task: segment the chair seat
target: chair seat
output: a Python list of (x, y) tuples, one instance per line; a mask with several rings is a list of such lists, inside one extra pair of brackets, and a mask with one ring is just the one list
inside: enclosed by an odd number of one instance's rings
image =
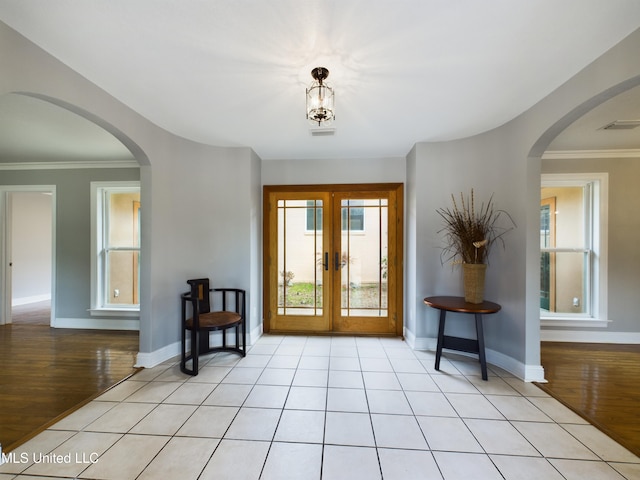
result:
[[(218, 312), (202, 313), (199, 316), (199, 322), (200, 328), (214, 330), (228, 328), (236, 324), (239, 324), (242, 320), (241, 315), (235, 312), (229, 311), (216, 311)], [(187, 329), (193, 329), (193, 319), (189, 318), (185, 323)]]

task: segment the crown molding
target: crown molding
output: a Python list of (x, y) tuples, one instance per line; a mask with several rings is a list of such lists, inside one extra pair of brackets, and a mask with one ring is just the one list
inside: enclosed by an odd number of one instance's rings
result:
[(136, 160), (106, 160), (108, 161), (82, 162), (75, 161), (57, 162), (14, 162), (0, 163), (0, 170), (49, 170), (68, 169), (119, 168), (139, 168), (140, 166)]
[(625, 158), (640, 158), (640, 149), (604, 149), (600, 150), (568, 150), (556, 151), (550, 150), (545, 152), (541, 157), (543, 160), (550, 159), (554, 160), (571, 159), (580, 159)]

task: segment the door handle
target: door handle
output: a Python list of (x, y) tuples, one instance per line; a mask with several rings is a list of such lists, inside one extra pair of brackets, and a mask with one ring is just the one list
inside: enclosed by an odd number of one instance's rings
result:
[(325, 252), (324, 255), (324, 260), (323, 264), (325, 271), (328, 271), (329, 269), (329, 256), (328, 252)]
[(339, 254), (338, 252), (335, 252), (334, 259), (334, 267), (336, 271), (338, 271), (340, 267)]

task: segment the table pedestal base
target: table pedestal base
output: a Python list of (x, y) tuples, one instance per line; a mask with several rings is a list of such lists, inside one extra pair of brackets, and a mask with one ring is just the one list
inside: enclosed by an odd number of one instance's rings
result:
[(440, 361), (443, 348), (470, 353), (478, 354), (481, 366), (482, 380), (488, 380), (484, 343), (482, 318), (481, 314), (475, 314), (477, 340), (444, 335), (445, 322), (446, 318), (446, 310), (440, 310), (440, 316), (435, 365), (436, 370), (440, 370)]

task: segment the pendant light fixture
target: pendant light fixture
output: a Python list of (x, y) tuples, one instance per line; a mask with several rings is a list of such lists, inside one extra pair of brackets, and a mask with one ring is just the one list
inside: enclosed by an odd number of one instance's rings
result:
[(312, 70), (311, 74), (314, 80), (306, 90), (306, 109), (307, 119), (313, 124), (319, 127), (330, 125), (335, 116), (334, 107), (335, 105), (333, 88), (323, 82), (329, 76), (329, 70), (324, 67), (317, 67)]

